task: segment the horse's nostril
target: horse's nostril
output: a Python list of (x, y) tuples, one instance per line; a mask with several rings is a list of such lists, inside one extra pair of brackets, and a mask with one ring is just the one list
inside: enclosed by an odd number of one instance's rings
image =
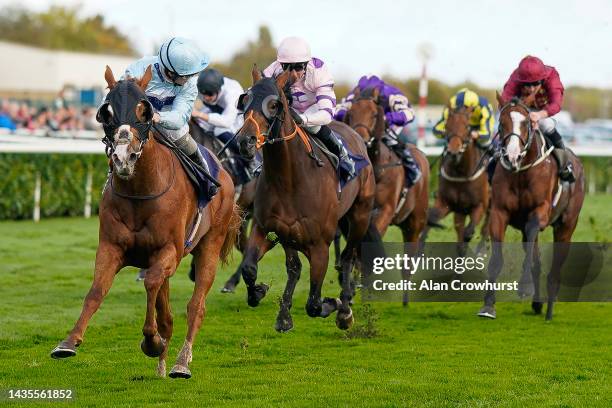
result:
[(129, 160), (132, 161), (132, 162), (137, 160), (138, 156), (136, 153), (131, 153), (129, 157)]
[(113, 161), (113, 162), (117, 162), (118, 161), (118, 157), (116, 153), (113, 153), (111, 157)]

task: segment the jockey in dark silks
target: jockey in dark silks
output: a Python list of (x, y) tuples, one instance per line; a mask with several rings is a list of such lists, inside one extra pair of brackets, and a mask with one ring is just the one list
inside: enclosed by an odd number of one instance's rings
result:
[(385, 113), (386, 129), (386, 133), (383, 138), (383, 142), (400, 157), (405, 168), (407, 169), (409, 185), (413, 185), (421, 178), (421, 172), (410, 151), (403, 142), (399, 141), (399, 136), (403, 128), (413, 121), (415, 117), (414, 111), (407, 98), (399, 89), (388, 84), (376, 76), (367, 77), (366, 75), (360, 78), (357, 86), (347, 95), (339, 105), (335, 115), (335, 119), (342, 121), (346, 113), (350, 109), (356, 88), (362, 91), (369, 89), (378, 89), (381, 103)]
[(254, 169), (259, 163), (255, 160), (248, 161), (241, 158), (234, 136), (244, 123), (243, 115), (237, 107), (239, 96), (245, 92), (239, 82), (224, 76), (217, 70), (209, 68), (200, 73), (197, 82), (198, 95), (202, 102), (202, 107), (193, 111), (192, 116), (200, 127), (211, 136), (218, 139), (224, 145), (229, 143), (228, 148), (233, 154), (231, 158), (232, 167), (239, 161), (248, 173), (243, 178), (241, 169), (235, 168), (233, 169), (235, 179), (239, 185), (247, 182), (253, 177)]

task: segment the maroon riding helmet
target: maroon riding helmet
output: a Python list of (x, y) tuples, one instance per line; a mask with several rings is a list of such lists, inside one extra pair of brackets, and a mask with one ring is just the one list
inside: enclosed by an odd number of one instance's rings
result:
[(549, 75), (551, 71), (551, 68), (545, 65), (539, 58), (532, 56), (527, 56), (520, 61), (518, 68), (518, 81), (525, 83), (532, 83), (546, 79)]

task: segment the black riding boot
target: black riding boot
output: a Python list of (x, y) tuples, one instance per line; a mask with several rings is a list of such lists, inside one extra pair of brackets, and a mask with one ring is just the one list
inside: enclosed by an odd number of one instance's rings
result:
[(575, 178), (571, 162), (569, 160), (567, 150), (566, 150), (561, 136), (556, 129), (553, 132), (547, 135), (554, 147), (553, 152), (552, 152), (557, 161), (559, 165), (559, 176), (561, 180), (570, 182), (571, 183), (575, 182)]
[(323, 125), (319, 131), (316, 135), (318, 139), (322, 141), (329, 150), (333, 153), (338, 156), (340, 162), (345, 164), (345, 166), (341, 166), (339, 163), (339, 167), (343, 167), (347, 172), (350, 178), (356, 177), (356, 172), (355, 165), (354, 161), (349, 157), (348, 152), (340, 140), (332, 134), (331, 129), (327, 126)]
[(408, 187), (412, 187), (421, 177), (422, 173), (418, 165), (414, 159), (410, 150), (404, 144), (397, 141), (388, 136), (382, 138), (385, 145), (394, 151), (397, 156), (401, 159), (403, 165), (406, 169), (408, 174)]

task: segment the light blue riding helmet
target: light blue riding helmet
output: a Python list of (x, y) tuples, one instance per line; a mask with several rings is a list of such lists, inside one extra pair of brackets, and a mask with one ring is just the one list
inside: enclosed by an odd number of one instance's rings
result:
[(163, 66), (170, 71), (182, 76), (194, 75), (203, 70), (209, 65), (209, 58), (207, 54), (202, 51), (192, 40), (180, 37), (174, 37), (163, 43), (159, 52), (159, 57)]

